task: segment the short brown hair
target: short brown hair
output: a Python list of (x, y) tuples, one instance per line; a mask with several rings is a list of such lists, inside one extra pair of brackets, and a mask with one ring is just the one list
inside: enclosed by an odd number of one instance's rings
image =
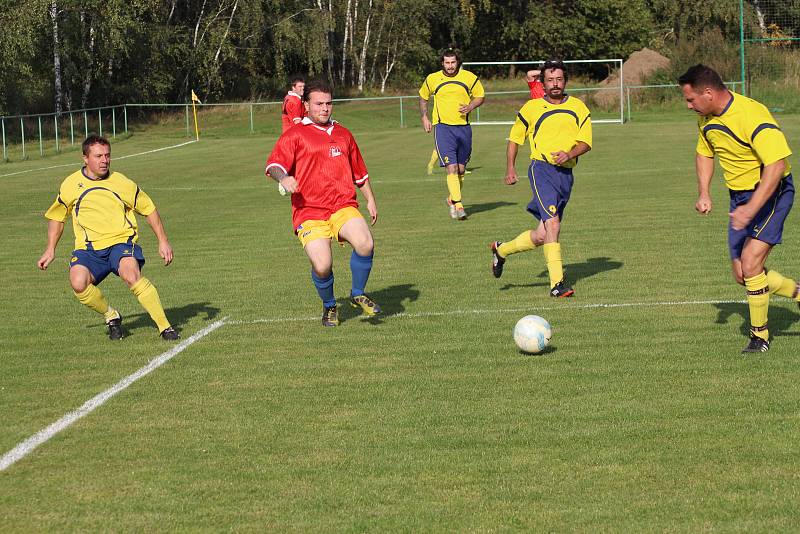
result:
[(333, 90), (331, 84), (327, 80), (319, 79), (314, 79), (306, 83), (303, 96), (303, 101), (308, 102), (310, 98), (310, 94), (313, 92), (319, 92), (329, 94), (333, 97)]
[(90, 147), (94, 145), (99, 144), (105, 146), (110, 147), (110, 142), (105, 138), (101, 136), (95, 134), (91, 134), (83, 141), (82, 146), (82, 152), (84, 156), (88, 156)]
[(690, 85), (696, 91), (701, 90), (707, 87), (718, 90), (725, 90), (726, 87), (719, 74), (712, 68), (702, 64), (698, 64), (691, 67), (682, 75), (678, 79), (679, 85)]

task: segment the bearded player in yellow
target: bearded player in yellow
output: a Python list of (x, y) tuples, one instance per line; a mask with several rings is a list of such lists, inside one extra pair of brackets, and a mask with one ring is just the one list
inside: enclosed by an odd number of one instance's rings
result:
[(550, 295), (557, 298), (572, 297), (575, 291), (563, 281), (563, 263), (559, 236), (565, 208), (570, 198), (574, 180), (573, 171), (579, 157), (592, 148), (592, 129), (589, 111), (583, 102), (565, 92), (568, 76), (564, 62), (557, 60), (547, 60), (539, 73), (544, 87), (545, 97), (529, 100), (520, 110), (508, 138), (506, 184), (512, 185), (518, 182), (515, 164), (519, 146), (528, 140), (531, 148), (531, 162), (528, 173), (533, 196), (526, 209), (540, 222), (535, 230), (526, 230), (514, 239), (505, 243), (498, 241), (491, 243), (493, 275), (498, 278), (502, 275), (504, 263), (509, 255), (542, 246), (550, 280)]
[(132, 181), (120, 173), (110, 171), (110, 144), (105, 138), (91, 135), (82, 144), (84, 167), (66, 178), (61, 184), (57, 198), (44, 215), (49, 220), (47, 246), (37, 265), (44, 271), (54, 259), (56, 247), (63, 233), (65, 222), (71, 215), (75, 237), (75, 247), (70, 262), (70, 283), (75, 295), (82, 304), (104, 316), (110, 339), (116, 340), (124, 338), (121, 314), (109, 304), (97, 285), (111, 272), (123, 280), (156, 324), (163, 340), (178, 340), (180, 336), (167, 319), (156, 288), (140, 273), (145, 261), (141, 247), (137, 244), (138, 228), (135, 213), (143, 215), (158, 239), (160, 255), (168, 266), (173, 258), (173, 251), (156, 208), (149, 196)]
[[(451, 218), (465, 221), (467, 217), (462, 201), (461, 191), (467, 163), (470, 159), (472, 147), (472, 131), (469, 122), (469, 113), (484, 103), (484, 89), (476, 75), (469, 71), (461, 69), (461, 57), (455, 49), (447, 49), (442, 53), (441, 60), (442, 69), (427, 76), (419, 91), (420, 98), (419, 103), (423, 129), (428, 133), (434, 132), (435, 147), (441, 167), (446, 167), (448, 193), (447, 202)], [(428, 100), (434, 96), (434, 106), (432, 112), (432, 121), (428, 117)]]

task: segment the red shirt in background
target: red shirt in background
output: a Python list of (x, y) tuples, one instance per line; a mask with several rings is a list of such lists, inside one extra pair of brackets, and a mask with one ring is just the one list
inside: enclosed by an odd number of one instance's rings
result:
[(290, 128), (301, 121), (305, 115), (305, 108), (303, 104), (301, 96), (290, 90), (285, 97), (283, 102), (282, 113), (282, 132), (286, 132)]

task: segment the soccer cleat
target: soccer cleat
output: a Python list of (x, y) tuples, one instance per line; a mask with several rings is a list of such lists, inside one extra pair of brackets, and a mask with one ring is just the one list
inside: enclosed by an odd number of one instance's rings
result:
[(326, 327), (334, 327), (339, 325), (337, 305), (329, 307), (324, 307), (322, 317), (322, 325)]
[(566, 286), (562, 280), (555, 285), (550, 291), (550, 296), (557, 298), (563, 298), (570, 297), (574, 295), (574, 290)]
[(172, 341), (179, 340), (180, 336), (178, 332), (171, 326), (162, 331), (160, 334), (161, 338), (166, 341)]
[(106, 322), (108, 329), (108, 335), (111, 340), (119, 340), (123, 339), (124, 335), (121, 324), (122, 320), (122, 316), (118, 314), (117, 318), (110, 320)]
[(769, 341), (759, 337), (751, 333), (750, 340), (748, 344), (742, 351), (743, 354), (749, 353), (753, 353), (766, 352), (769, 350)]
[(450, 217), (453, 219), (457, 219), (456, 206), (450, 201), (449, 196), (446, 200), (447, 205), (448, 205)]
[(350, 300), (351, 305), (355, 308), (360, 307), (367, 316), (374, 316), (381, 313), (381, 309), (379, 305), (372, 300), (367, 295), (363, 294), (362, 295), (352, 296)]
[(502, 243), (498, 241), (495, 241), (489, 244), (492, 254), (492, 273), (495, 278), (499, 278), (502, 276), (504, 264), (506, 259), (500, 256), (497, 249)]
[(467, 215), (463, 207), (459, 208), (456, 208), (456, 217), (454, 217), (458, 220), (465, 220), (467, 219)]
[(281, 183), (278, 183), (278, 190), (281, 196), (286, 196), (288, 192), (287, 191)]

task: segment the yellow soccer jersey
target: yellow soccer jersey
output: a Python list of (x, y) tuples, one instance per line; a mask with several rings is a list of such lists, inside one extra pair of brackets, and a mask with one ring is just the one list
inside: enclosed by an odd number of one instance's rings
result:
[[(785, 137), (767, 108), (759, 102), (734, 92), (730, 92), (733, 97), (727, 107), (719, 116), (711, 115), (699, 117), (699, 136), (696, 150), (698, 154), (711, 158), (717, 155), (724, 173), (727, 187), (732, 190), (753, 190), (760, 180), (762, 165), (768, 165), (787, 158), (792, 154)], [(787, 159), (784, 177), (792, 170)]]
[(420, 97), (427, 101), (434, 95), (434, 105), (432, 113), (432, 124), (461, 125), (469, 125), (469, 116), (458, 111), (459, 107), (470, 103), (473, 98), (485, 97), (484, 88), (476, 75), (469, 71), (460, 68), (456, 75), (449, 77), (441, 70), (427, 76), (419, 91)]
[[(519, 111), (509, 134), (508, 140), (520, 145), (524, 144), (526, 138), (530, 141), (531, 154), (529, 158), (554, 164), (552, 152), (562, 151), (567, 152), (576, 146), (579, 140), (592, 147), (592, 128), (589, 110), (582, 101), (572, 96), (568, 96), (561, 104), (553, 104), (543, 98), (529, 100)], [(560, 166), (573, 168), (577, 163), (577, 157)]]
[(105, 179), (93, 180), (87, 177), (82, 169), (67, 177), (60, 186), (58, 197), (44, 215), (48, 219), (63, 222), (71, 215), (75, 237), (75, 249), (100, 250), (119, 243), (125, 243), (130, 239), (135, 243), (138, 238), (138, 229), (135, 212), (148, 217), (156, 208), (150, 197), (140, 189), (134, 182), (118, 172), (112, 172)]

